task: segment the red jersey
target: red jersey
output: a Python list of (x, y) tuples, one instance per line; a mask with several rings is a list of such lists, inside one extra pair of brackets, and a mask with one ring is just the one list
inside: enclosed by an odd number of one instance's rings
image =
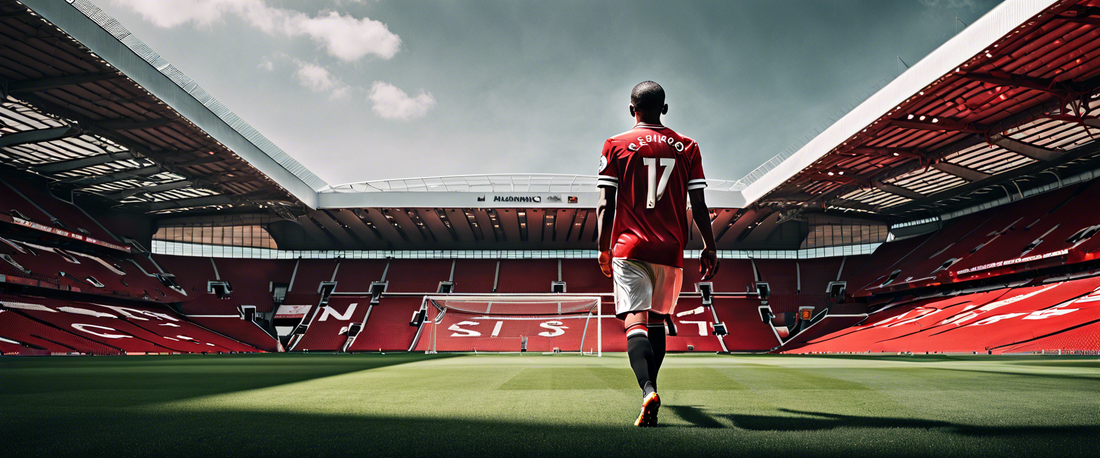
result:
[(610, 138), (604, 144), (597, 183), (598, 187), (613, 187), (618, 189), (612, 236), (612, 256), (678, 267), (683, 266), (683, 252), (688, 238), (687, 191), (706, 187), (698, 145), (690, 138), (683, 136), (664, 126), (640, 123), (631, 130)]

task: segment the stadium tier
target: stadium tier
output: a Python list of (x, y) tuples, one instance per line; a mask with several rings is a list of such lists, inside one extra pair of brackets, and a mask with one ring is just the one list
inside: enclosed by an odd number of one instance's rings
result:
[(0, 302), (4, 327), (1, 331), (6, 342), (16, 342), (33, 354), (40, 350), (56, 353), (104, 354), (253, 352), (258, 349), (231, 338), (207, 330), (160, 306), (115, 303), (110, 304), (32, 297), (18, 297), (2, 296)]
[[(918, 353), (1010, 353), (1026, 351), (1100, 352), (1096, 335), (1089, 333), (1100, 320), (1100, 309), (1096, 306), (1100, 289), (1100, 278), (1091, 277), (1084, 279), (1052, 282), (944, 297), (913, 300), (889, 305), (864, 317), (858, 317), (859, 324), (820, 322), (828, 331), (814, 333), (782, 347), (782, 352), (815, 353), (913, 352)], [(1054, 343), (1058, 346), (1042, 347)]]

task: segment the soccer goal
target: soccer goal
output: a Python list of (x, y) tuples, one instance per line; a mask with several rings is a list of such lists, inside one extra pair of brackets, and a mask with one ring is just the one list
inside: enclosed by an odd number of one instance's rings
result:
[(414, 349), (428, 353), (447, 352), (490, 352), (494, 353), (513, 352), (560, 352), (602, 356), (602, 322), (599, 296), (520, 296), (495, 295), (491, 296), (426, 296), (424, 301), (428, 319)]

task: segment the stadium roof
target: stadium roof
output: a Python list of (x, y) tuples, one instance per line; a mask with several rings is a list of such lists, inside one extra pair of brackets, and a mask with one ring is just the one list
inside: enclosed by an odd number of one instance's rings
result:
[(0, 78), (5, 102), (0, 110), (0, 161), (7, 166), (29, 171), (51, 179), (56, 189), (93, 195), (120, 209), (156, 213), (206, 209), (214, 207), (286, 205), (315, 207), (316, 189), (327, 185), (159, 56), (89, 1), (0, 0)]
[(1026, 189), (1042, 186), (1082, 171), (1100, 167), (1093, 135), (1100, 124), (1095, 112), (1100, 78), (1100, 1), (1015, 0), (1001, 4), (898, 77), (792, 155), (781, 161), (775, 160), (749, 177), (761, 177), (745, 187), (745, 198), (759, 207), (768, 206), (791, 213), (838, 210), (872, 213), (890, 220), (912, 219), (971, 206), (1000, 197), (1020, 198)]

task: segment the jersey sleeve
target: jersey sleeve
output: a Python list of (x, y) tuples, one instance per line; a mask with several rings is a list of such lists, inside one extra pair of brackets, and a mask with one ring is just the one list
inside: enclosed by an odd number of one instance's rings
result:
[(689, 171), (687, 186), (688, 191), (705, 188), (707, 185), (702, 166), (702, 161), (697, 142), (691, 146), (694, 151), (692, 162)]
[(601, 187), (618, 188), (619, 184), (620, 173), (618, 169), (618, 162), (616, 159), (616, 154), (618, 149), (609, 138), (605, 143), (601, 155), (600, 164), (597, 181), (597, 187)]

